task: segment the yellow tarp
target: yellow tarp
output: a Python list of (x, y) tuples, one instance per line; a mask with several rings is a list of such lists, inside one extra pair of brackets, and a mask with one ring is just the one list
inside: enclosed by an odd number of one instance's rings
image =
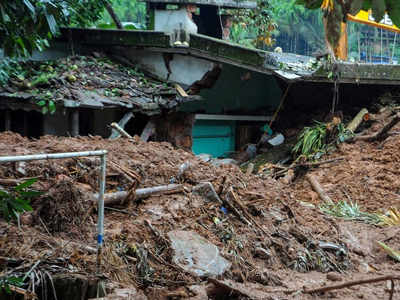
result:
[(394, 25), (393, 24), (388, 15), (386, 14), (381, 22), (376, 22), (372, 16), (372, 15), (371, 11), (368, 11), (362, 10), (355, 16), (349, 14), (348, 16), (348, 20), (373, 26), (387, 30), (395, 32), (400, 33), (400, 29)]

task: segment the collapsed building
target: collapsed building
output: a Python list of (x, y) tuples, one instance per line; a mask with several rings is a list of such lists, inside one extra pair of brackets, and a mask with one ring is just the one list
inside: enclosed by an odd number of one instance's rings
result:
[[(262, 133), (262, 129), (284, 105), (293, 109), (311, 108), (339, 101), (361, 101), (374, 97), (389, 86), (399, 85), (400, 65), (386, 65), (358, 64), (346, 62), (325, 63), (309, 57), (292, 54), (269, 52), (236, 45), (223, 39), (229, 27), (228, 17), (221, 15), (221, 9), (251, 9), (256, 7), (256, 1), (240, 1), (222, 0), (209, 1), (147, 0), (148, 30), (115, 30), (64, 28), (61, 35), (46, 52), (35, 54), (31, 60), (50, 62), (55, 71), (47, 71), (49, 78), (43, 82), (35, 82), (34, 87), (24, 86), (23, 82), (30, 78), (17, 79), (2, 87), (0, 93), (0, 130), (10, 130), (34, 137), (48, 134), (61, 135), (93, 135), (110, 136), (108, 125), (112, 122), (119, 122), (131, 134), (141, 135), (145, 131), (155, 141), (168, 141), (176, 146), (199, 153), (209, 153), (216, 157), (223, 156), (238, 150), (248, 143), (256, 143)], [(36, 104), (42, 100), (55, 102), (56, 110), (54, 114), (41, 114), (43, 107)], [(103, 55), (119, 64), (104, 61)], [(138, 77), (133, 70), (144, 72)]]

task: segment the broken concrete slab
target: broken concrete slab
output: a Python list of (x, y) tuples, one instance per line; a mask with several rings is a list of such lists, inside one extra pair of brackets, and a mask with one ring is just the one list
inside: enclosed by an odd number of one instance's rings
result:
[(193, 189), (193, 193), (197, 194), (203, 197), (205, 201), (210, 201), (222, 203), (221, 199), (220, 198), (216, 192), (211, 182), (202, 182), (194, 187)]
[(213, 277), (221, 275), (230, 268), (231, 263), (224, 258), (219, 253), (219, 249), (215, 245), (210, 243), (204, 238), (192, 231), (173, 230), (175, 231), (169, 231), (168, 236), (171, 241), (171, 246), (174, 251), (173, 262), (188, 272), (200, 277), (207, 276)]

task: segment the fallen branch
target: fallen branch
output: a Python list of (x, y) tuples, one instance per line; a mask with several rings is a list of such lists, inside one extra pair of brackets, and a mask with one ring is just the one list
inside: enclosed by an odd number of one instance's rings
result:
[[(181, 192), (183, 189), (183, 185), (179, 184), (170, 184), (168, 185), (158, 186), (146, 188), (137, 189), (134, 191), (122, 191), (111, 193), (106, 193), (104, 196), (104, 204), (107, 206), (118, 204), (124, 204), (128, 198), (132, 199), (138, 199), (147, 197), (153, 194), (164, 193)], [(97, 201), (98, 194), (94, 194), (92, 198), (93, 202)]]
[(354, 137), (351, 141), (357, 141), (361, 140), (366, 141), (372, 142), (370, 141), (382, 140), (387, 137), (387, 132), (397, 124), (400, 120), (400, 113), (398, 113), (394, 116), (393, 116), (391, 120), (383, 126), (383, 128), (375, 133), (370, 135), (358, 136)]
[(111, 5), (108, 1), (105, 1), (105, 5), (106, 9), (110, 15), (114, 22), (117, 28), (121, 30), (123, 27), (121, 22), (115, 12)]
[(11, 285), (8, 285), (8, 288), (12, 291), (16, 293), (25, 296), (22, 298), (27, 299), (38, 299), (38, 297), (36, 293), (23, 289), (22, 288)]
[(261, 230), (264, 234), (269, 235), (264, 229), (253, 217), (247, 210), (247, 209), (243, 204), (241, 201), (234, 192), (232, 186), (229, 191), (229, 194), (233, 197), (231, 197), (237, 205), (243, 212), (245, 216)]
[(223, 201), (234, 214), (244, 223), (250, 226), (252, 225), (251, 222), (246, 219), (243, 215), (231, 202), (230, 196), (229, 198), (229, 193), (228, 193)]
[(313, 175), (309, 174), (306, 175), (306, 176), (313, 188), (318, 194), (323, 201), (327, 203), (334, 203), (321, 186), (317, 180)]
[(274, 174), (274, 176), (278, 176), (282, 175), (288, 171), (288, 170), (297, 168), (302, 167), (314, 167), (329, 163), (340, 161), (345, 159), (345, 157), (337, 157), (339, 158), (327, 159), (329, 160), (320, 161), (309, 163), (304, 163), (294, 164), (279, 171)]
[(390, 300), (393, 298), (394, 287), (394, 283), (393, 280), (400, 280), (400, 276), (392, 275), (387, 275), (379, 277), (370, 279), (361, 280), (357, 280), (344, 283), (336, 285), (328, 286), (312, 289), (307, 290), (303, 290), (303, 293), (310, 294), (320, 292), (325, 292), (338, 289), (347, 288), (356, 285), (371, 283), (390, 280), (392, 281), (392, 284), (390, 296)]

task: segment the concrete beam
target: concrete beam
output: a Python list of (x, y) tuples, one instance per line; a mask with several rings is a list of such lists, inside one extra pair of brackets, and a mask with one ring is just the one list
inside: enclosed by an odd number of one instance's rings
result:
[(151, 31), (138, 31), (103, 29), (91, 29), (69, 28), (61, 28), (62, 35), (60, 39), (68, 43), (68, 37), (71, 37), (74, 42), (80, 44), (110, 46), (131, 46), (154, 47), (171, 47), (170, 37), (171, 36), (163, 32)]
[(177, 4), (189, 4), (206, 5), (210, 5), (222, 7), (233, 8), (242, 8), (253, 9), (257, 7), (257, 1), (253, 0), (242, 0), (238, 1), (232, 0), (140, 0), (144, 2), (154, 3)]

